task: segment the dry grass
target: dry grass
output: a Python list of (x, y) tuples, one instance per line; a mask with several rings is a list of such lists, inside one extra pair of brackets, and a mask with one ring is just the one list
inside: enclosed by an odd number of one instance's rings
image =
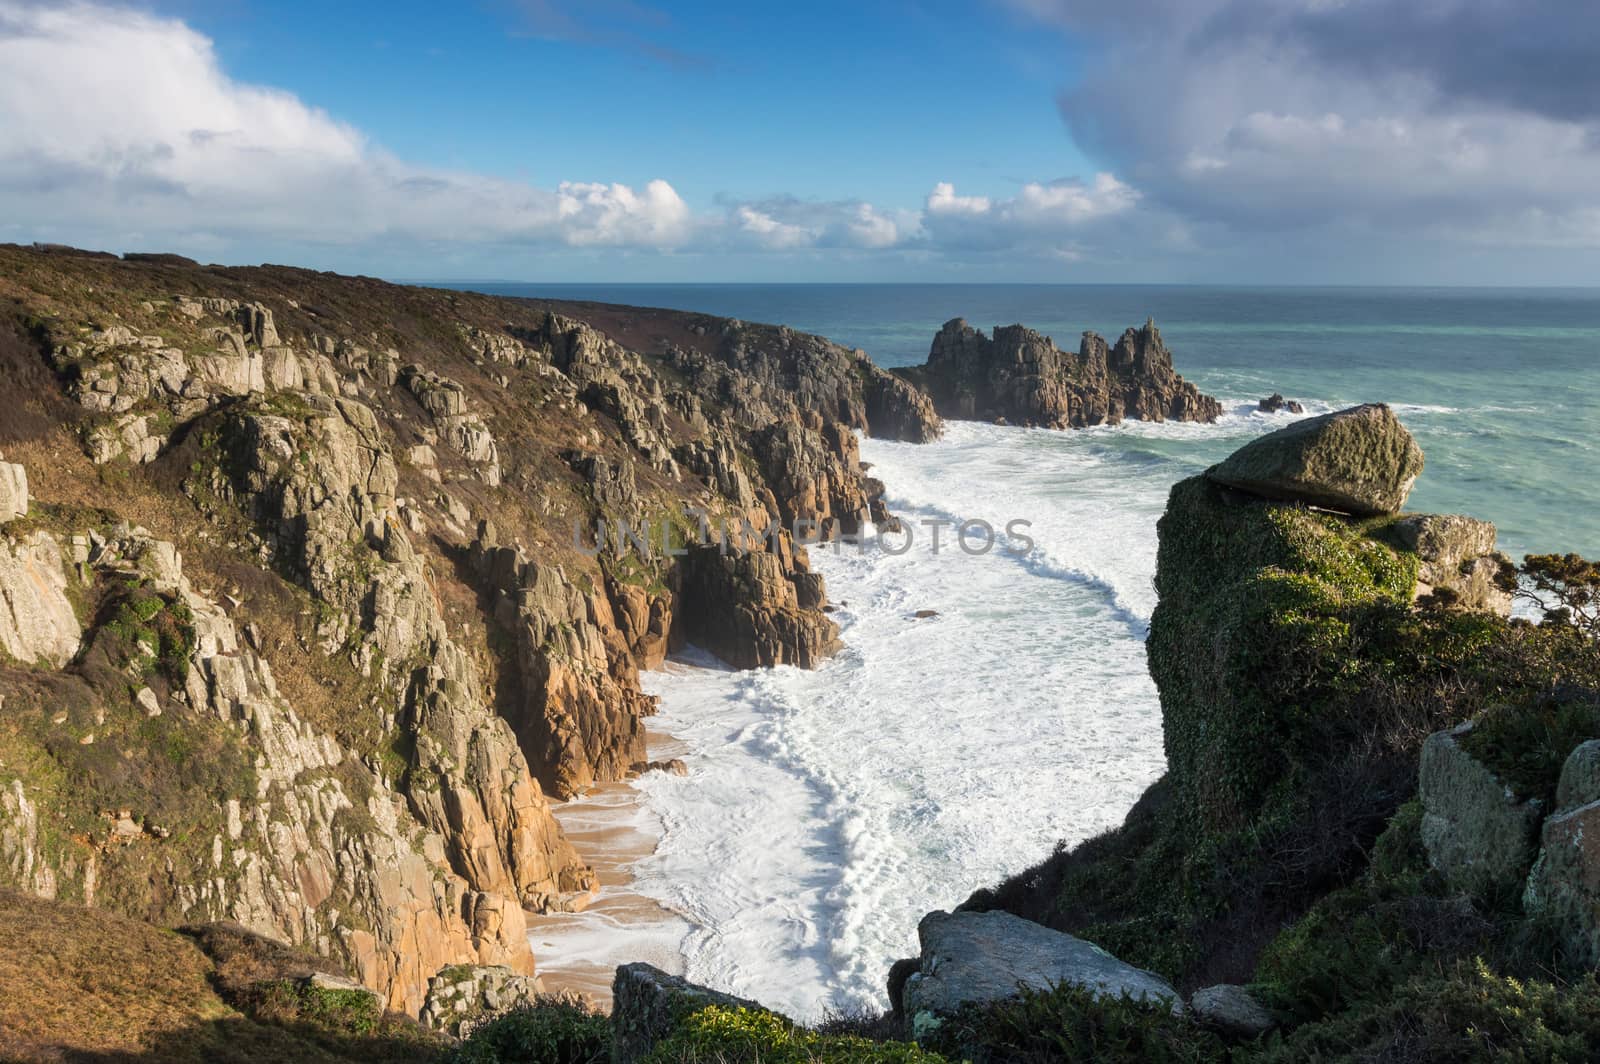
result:
[(374, 1018), (368, 1029), (353, 1030), (337, 1016), (277, 1003), (250, 1016), (230, 1006), (229, 999), (249, 1010), (265, 987), (282, 987), (313, 970), (329, 970), (327, 963), (223, 923), (194, 930), (193, 937), (108, 913), (0, 890), (0, 1061), (10, 1064), (273, 1064), (291, 1061), (318, 1064), (428, 1064), (438, 1058), (440, 1043), (407, 1018), (391, 1015)]
[(174, 932), (103, 913), (0, 890), (0, 943), (4, 943), (4, 961), (0, 965), (0, 1060), (69, 1060), (86, 1051), (133, 1054), (144, 1051), (167, 1033), (237, 1016), (208, 986), (211, 963), (192, 941)]

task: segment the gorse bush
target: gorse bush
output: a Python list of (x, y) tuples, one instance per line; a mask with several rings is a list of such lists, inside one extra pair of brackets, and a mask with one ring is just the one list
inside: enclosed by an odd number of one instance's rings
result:
[(1461, 739), (1464, 748), (1512, 787), (1521, 797), (1539, 799), (1552, 809), (1561, 768), (1572, 751), (1585, 740), (1600, 737), (1600, 692), (1578, 688), (1562, 688), (1531, 700), (1493, 707), (1476, 720), (1472, 729)]
[(1600, 987), (1591, 973), (1570, 984), (1546, 979), (1522, 980), (1495, 973), (1481, 958), (1456, 962), (1440, 974), (1414, 977), (1380, 999), (1340, 1012), (1321, 1022), (1306, 1024), (1272, 1042), (1253, 1058), (1267, 1064), (1316, 1061), (1328, 1064), (1376, 1061), (1467, 1062), (1488, 1060), (1545, 1064), (1584, 1064), (1600, 1059)]
[(1226, 1060), (1224, 1044), (1217, 1036), (1174, 1014), (1167, 1005), (1122, 998), (1096, 998), (1089, 990), (1067, 985), (1058, 985), (1043, 991), (1024, 988), (1016, 998), (989, 1005), (966, 1007), (943, 1021), (927, 1040), (951, 1060), (970, 1060), (977, 1064), (1053, 1064), (1064, 1061), (1143, 1061), (1155, 1064), (1204, 1064)]
[(709, 1005), (679, 1021), (670, 1037), (658, 1044), (648, 1059), (653, 1064), (807, 1064), (824, 1061), (834, 1064), (942, 1064), (945, 1057), (909, 1042), (875, 1042), (855, 1035), (826, 1035), (798, 1026), (771, 1012)]
[(565, 1000), (543, 999), (530, 1006), (499, 1017), (479, 1028), (467, 1039), (444, 1057), (443, 1064), (607, 1064), (611, 1058), (611, 1027), (609, 1018), (582, 1004)]

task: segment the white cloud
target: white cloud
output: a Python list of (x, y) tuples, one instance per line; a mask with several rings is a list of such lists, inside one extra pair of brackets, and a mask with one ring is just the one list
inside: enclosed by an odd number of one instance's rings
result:
[(555, 191), (488, 177), (411, 165), (372, 145), (360, 132), (284, 92), (235, 82), (220, 69), (211, 42), (181, 22), (126, 9), (81, 3), (49, 7), (0, 0), (0, 194), (9, 223), (23, 220), (42, 233), (57, 226), (103, 234), (104, 239), (153, 239), (168, 233), (208, 233), (221, 240), (253, 234), (334, 244), (397, 237), (421, 240), (506, 240), (589, 246), (664, 248), (684, 242), (693, 226), (688, 207), (666, 181), (650, 181), (641, 191), (622, 184), (561, 184)]
[(1096, 223), (1134, 207), (1139, 194), (1109, 173), (1089, 182), (1023, 183), (1012, 196), (960, 195), (950, 183), (937, 183), (918, 210), (853, 200), (815, 201), (785, 196), (696, 212), (665, 179), (634, 186), (615, 182), (563, 182), (547, 187), (401, 160), (348, 124), (284, 91), (238, 82), (222, 68), (211, 40), (179, 20), (102, 2), (0, 0), (0, 237), (71, 242), (120, 250), (170, 249), (226, 258), (256, 257), (267, 247), (350, 263), (387, 263), (392, 249), (414, 261), (468, 254), (492, 265), (495, 254), (564, 247), (573, 256), (632, 250), (788, 254), (945, 256), (953, 259), (1007, 249), (1049, 260), (1079, 256)]
[(759, 244), (765, 247), (777, 249), (811, 246), (815, 241), (816, 234), (802, 226), (781, 222), (769, 214), (748, 205), (741, 205), (735, 211), (741, 231), (754, 235)]
[(930, 214), (957, 214), (980, 215), (986, 214), (991, 209), (991, 202), (986, 196), (957, 196), (953, 184), (946, 182), (941, 182), (936, 184), (926, 200), (926, 208)]

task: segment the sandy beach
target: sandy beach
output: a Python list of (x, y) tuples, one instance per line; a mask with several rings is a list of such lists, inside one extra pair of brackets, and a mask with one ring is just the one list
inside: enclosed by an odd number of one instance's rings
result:
[[(634, 865), (654, 854), (660, 836), (661, 826), (645, 808), (642, 795), (628, 782), (601, 785), (579, 799), (555, 806), (555, 811), (569, 839), (595, 868), (601, 888), (597, 899), (583, 913), (528, 916), (529, 940), (536, 959), (538, 972), (547, 992), (578, 991), (606, 1010), (610, 1008), (612, 978), (616, 966), (639, 960), (681, 975), (684, 966), (679, 946), (690, 925), (658, 902), (632, 890)], [(650, 758), (663, 759), (682, 756), (683, 745), (666, 733), (648, 732), (647, 741)]]

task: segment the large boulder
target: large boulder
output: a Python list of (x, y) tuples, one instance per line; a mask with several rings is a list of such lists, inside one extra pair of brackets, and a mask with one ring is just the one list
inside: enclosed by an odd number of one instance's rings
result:
[(657, 1043), (670, 1036), (676, 1024), (692, 1013), (711, 1005), (767, 1011), (757, 1003), (715, 991), (669, 974), (645, 962), (618, 966), (614, 975), (612, 1018), (614, 1064), (631, 1064), (649, 1056)]
[(1256, 1037), (1272, 1029), (1278, 1023), (1272, 1013), (1252, 996), (1245, 987), (1232, 984), (1218, 984), (1195, 991), (1189, 1001), (1190, 1013), (1197, 1022), (1231, 1036), (1248, 1039)]
[(917, 970), (905, 980), (900, 996), (903, 1010), (918, 1037), (938, 1026), (940, 1016), (952, 1014), (964, 1004), (983, 1004), (1015, 997), (1020, 986), (1044, 991), (1060, 983), (1088, 989), (1097, 997), (1118, 998), (1125, 994), (1133, 999), (1169, 1005), (1174, 1013), (1182, 1011), (1182, 1000), (1173, 987), (1154, 974), (1124, 963), (1092, 943), (999, 910), (986, 912), (931, 912), (917, 926), (922, 953)]
[(1453, 888), (1479, 896), (1516, 889), (1533, 863), (1542, 805), (1537, 799), (1521, 800), (1508, 785), (1469, 753), (1459, 741), (1473, 728), (1470, 721), (1448, 731), (1434, 733), (1424, 743), (1420, 760), (1419, 793), (1423, 808), (1421, 835), (1430, 863)]
[(1399, 512), (1423, 467), (1423, 452), (1386, 404), (1366, 404), (1294, 423), (1245, 445), (1206, 474), (1216, 482), (1262, 497), (1299, 502), (1361, 516)]

